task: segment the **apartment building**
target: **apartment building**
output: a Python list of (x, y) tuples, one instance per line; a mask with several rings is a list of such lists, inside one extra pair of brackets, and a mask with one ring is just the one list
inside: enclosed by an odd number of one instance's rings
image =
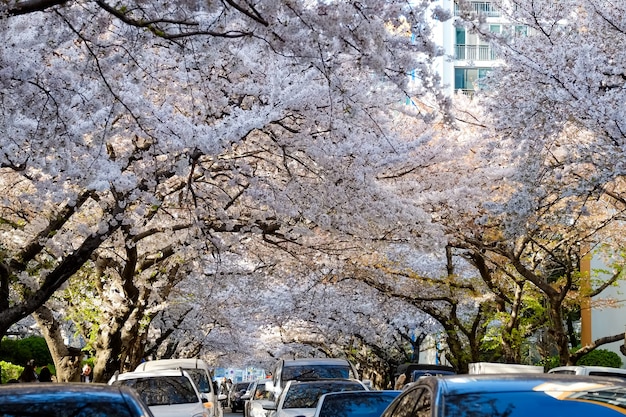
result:
[[(494, 66), (498, 65), (498, 58), (489, 42), (456, 23), (460, 8), (455, 0), (431, 0), (431, 7), (439, 6), (447, 10), (453, 11), (454, 18), (443, 22), (433, 21), (433, 34), (435, 41), (443, 47), (445, 55), (436, 62), (445, 89), (449, 94), (460, 93), (471, 95), (480, 87), (480, 81)], [(515, 36), (527, 36), (527, 30), (526, 26), (512, 25), (492, 1), (471, 1), (470, 5), (473, 11), (484, 16), (490, 32), (501, 34), (509, 33)]]

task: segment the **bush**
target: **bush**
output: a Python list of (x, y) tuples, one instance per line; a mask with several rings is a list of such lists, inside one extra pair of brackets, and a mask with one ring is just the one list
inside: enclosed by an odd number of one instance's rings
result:
[(0, 365), (1, 383), (3, 384), (7, 383), (10, 379), (18, 379), (22, 372), (24, 367), (7, 362), (3, 361), (0, 361)]
[(596, 349), (581, 357), (576, 363), (576, 365), (599, 366), (612, 367), (617, 368), (621, 368), (623, 363), (619, 355), (612, 351), (601, 349)]
[(53, 362), (51, 355), (44, 337), (32, 336), (22, 339), (15, 339), (3, 338), (0, 344), (0, 361), (10, 362), (16, 364), (25, 365), (29, 360), (34, 359), (36, 365), (40, 366), (50, 364)]

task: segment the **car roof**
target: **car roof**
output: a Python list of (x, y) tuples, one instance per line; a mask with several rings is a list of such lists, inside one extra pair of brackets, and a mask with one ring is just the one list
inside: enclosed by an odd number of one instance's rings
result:
[(557, 392), (562, 391), (568, 391), (589, 390), (590, 384), (608, 387), (612, 386), (626, 388), (626, 382), (617, 378), (556, 374), (518, 373), (514, 374), (494, 374), (430, 376), (424, 377), (407, 390), (413, 390), (420, 386), (427, 385), (433, 389), (437, 388), (446, 395), (460, 395), (484, 392), (496, 393), (501, 392), (537, 391), (546, 390)]
[(159, 377), (176, 376), (180, 376), (182, 375), (190, 379), (189, 374), (185, 371), (181, 369), (154, 369), (156, 370), (143, 371), (139, 371), (127, 372), (114, 375), (111, 379), (112, 381), (119, 380), (123, 380), (143, 378)]
[(353, 396), (360, 396), (365, 397), (369, 396), (390, 395), (398, 395), (404, 391), (400, 390), (359, 390), (357, 391), (343, 391), (333, 392), (327, 393), (322, 395), (322, 397), (332, 397)]
[(188, 358), (186, 359), (163, 359), (146, 361), (137, 366), (136, 371), (142, 370), (158, 369), (162, 369), (187, 368), (191, 369), (195, 368), (209, 370), (208, 364), (204, 360), (197, 358)]

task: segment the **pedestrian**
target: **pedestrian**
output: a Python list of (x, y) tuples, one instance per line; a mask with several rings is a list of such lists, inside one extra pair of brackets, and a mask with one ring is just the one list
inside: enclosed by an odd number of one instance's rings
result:
[(29, 363), (25, 366), (23, 371), (18, 379), (19, 382), (29, 383), (30, 382), (37, 382), (38, 380), (38, 376), (35, 370), (34, 366)]
[(50, 370), (47, 366), (45, 366), (40, 370), (39, 377), (39, 382), (53, 382), (52, 378), (52, 374)]
[(92, 370), (90, 365), (86, 363), (83, 367), (81, 375), (81, 382), (84, 382), (89, 383), (93, 382), (93, 378), (91, 372)]

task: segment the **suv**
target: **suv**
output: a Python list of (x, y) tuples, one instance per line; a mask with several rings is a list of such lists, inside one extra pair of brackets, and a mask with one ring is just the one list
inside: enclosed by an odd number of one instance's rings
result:
[(205, 407), (198, 391), (193, 381), (187, 372), (180, 370), (165, 369), (152, 371), (130, 372), (114, 375), (109, 381), (109, 385), (117, 386), (121, 385), (133, 388), (147, 405), (155, 417), (185, 416), (190, 417), (209, 417), (209, 411)]
[(358, 374), (354, 365), (345, 359), (329, 358), (309, 358), (307, 359), (280, 360), (275, 364), (271, 371), (272, 379), (266, 383), (266, 389), (272, 391), (277, 395), (279, 395), (286, 383), (291, 380), (301, 381), (323, 379), (358, 379)]
[(211, 375), (211, 371), (207, 363), (201, 359), (162, 359), (156, 360), (146, 361), (140, 364), (135, 370), (135, 372), (163, 369), (181, 369), (187, 372), (193, 380), (202, 398), (205, 402), (205, 406), (212, 417), (220, 417), (224, 414), (222, 408), (218, 400), (217, 389), (213, 382)]

